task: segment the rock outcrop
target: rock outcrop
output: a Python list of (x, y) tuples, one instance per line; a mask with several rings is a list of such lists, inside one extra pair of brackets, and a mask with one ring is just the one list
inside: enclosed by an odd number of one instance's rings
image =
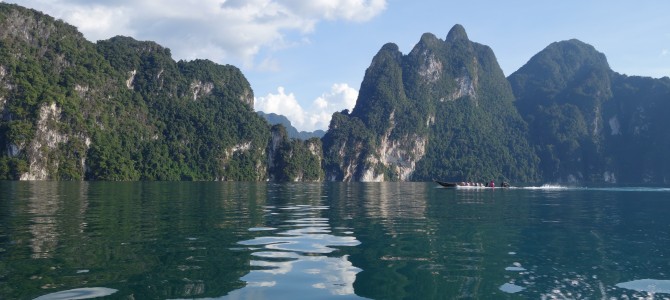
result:
[(462, 26), (455, 25), (444, 41), (427, 32), (408, 55), (403, 55), (395, 44), (385, 44), (374, 58), (363, 80), (356, 105), (350, 114), (346, 111), (334, 114), (329, 130), (324, 138), (325, 171), (328, 179), (348, 181), (430, 180), (436, 178), (463, 180), (481, 180), (492, 177), (519, 180), (532, 180), (537, 178), (535, 172), (537, 159), (526, 141), (527, 131), (522, 120), (514, 108), (512, 92), (490, 48), (470, 41)]

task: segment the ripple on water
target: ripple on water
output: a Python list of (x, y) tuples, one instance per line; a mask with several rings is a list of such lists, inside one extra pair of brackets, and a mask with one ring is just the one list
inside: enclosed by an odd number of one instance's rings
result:
[(506, 293), (517, 293), (523, 291), (525, 288), (522, 287), (511, 283), (505, 283), (499, 287), (500, 290)]
[(269, 227), (253, 227), (248, 229), (248, 231), (254, 232), (259, 231), (270, 231), (277, 230), (277, 228)]
[(519, 264), (521, 263), (515, 262), (514, 262), (513, 265), (505, 268), (506, 271), (511, 271), (522, 272), (527, 270), (521, 266), (523, 265)]
[[(321, 210), (328, 210), (328, 206), (294, 205), (287, 207), (277, 207), (274, 211), (287, 217), (280, 222), (274, 222), (277, 226), (271, 230), (263, 230), (271, 227), (253, 227), (250, 231), (267, 231), (256, 237), (238, 242), (238, 244), (248, 246), (253, 257), (250, 261), (252, 271), (240, 279), (248, 284), (243, 288), (232, 292), (228, 295), (232, 298), (256, 298), (265, 293), (273, 293), (269, 290), (284, 291), (288, 287), (299, 290), (290, 292), (301, 297), (323, 293), (330, 295), (345, 295), (349, 298), (354, 297), (353, 283), (357, 275), (361, 270), (353, 266), (346, 255), (340, 257), (324, 255), (337, 251), (337, 247), (348, 246), (356, 246), (361, 243), (352, 234), (351, 228), (345, 227), (331, 227), (330, 219), (321, 216)], [(304, 285), (306, 289), (298, 289), (296, 282)], [(350, 234), (340, 235), (341, 231), (348, 231)], [(334, 229), (338, 234), (333, 234)]]
[(119, 290), (109, 288), (101, 287), (93, 287), (91, 288), (81, 288), (62, 291), (57, 292), (41, 296), (34, 299), (35, 300), (44, 300), (79, 299), (90, 299), (100, 297), (108, 296), (114, 294)]

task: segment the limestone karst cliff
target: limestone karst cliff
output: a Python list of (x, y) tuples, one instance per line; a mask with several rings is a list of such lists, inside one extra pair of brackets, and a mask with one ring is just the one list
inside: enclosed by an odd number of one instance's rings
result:
[(429, 33), (424, 34), (409, 54), (403, 55), (395, 44), (384, 45), (374, 58), (366, 72), (355, 108), (350, 112), (335, 113), (324, 141), (325, 172), (328, 179), (350, 181), (430, 180), (434, 178), (449, 180), (481, 180), (485, 178), (502, 178), (520, 181), (536, 180), (537, 158), (527, 142), (527, 127), (513, 106), (514, 95), (490, 47), (470, 41), (463, 27), (457, 24), (450, 31), (444, 41)]
[[(173, 61), (170, 50), (152, 42), (137, 41), (129, 37), (116, 37), (95, 43), (88, 42), (74, 27), (36, 11), (0, 2), (0, 170), (0, 179), (49, 180), (231, 180), (260, 181), (277, 177), (268, 173), (268, 144), (271, 138), (269, 125), (253, 111), (253, 92), (250, 85), (238, 68), (228, 65), (219, 65), (207, 60)], [(282, 162), (292, 163), (289, 156)], [(296, 143), (284, 147), (290, 150)], [(320, 153), (313, 158), (320, 160)]]

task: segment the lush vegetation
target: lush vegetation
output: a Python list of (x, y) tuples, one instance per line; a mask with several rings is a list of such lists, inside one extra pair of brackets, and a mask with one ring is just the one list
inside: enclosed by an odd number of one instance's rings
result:
[(311, 138), (306, 141), (289, 138), (288, 134), (285, 128), (282, 124), (277, 124), (272, 127), (272, 141), (267, 153), (272, 153), (270, 162), (269, 163), (271, 179), (282, 182), (293, 181), (324, 181), (324, 173), (321, 166), (322, 154), (322, 144), (320, 139), (316, 138)]
[[(604, 55), (588, 45), (576, 40), (553, 43), (506, 80), (490, 47), (471, 42), (461, 25), (454, 26), (444, 41), (427, 32), (409, 54), (403, 55), (395, 44), (384, 44), (366, 71), (354, 110), (334, 113), (328, 132), (321, 140), (298, 133), (283, 116), (258, 114), (253, 111), (253, 92), (247, 80), (238, 68), (205, 60), (173, 61), (170, 50), (152, 42), (144, 42), (121, 36), (91, 44), (72, 26), (35, 11), (0, 2), (0, 150), (0, 180), (32, 179), (45, 180), (232, 180), (236, 181), (403, 180), (483, 180), (583, 182), (669, 183), (670, 179), (670, 133), (666, 116), (670, 113), (670, 78), (655, 79), (620, 75), (611, 70)], [(283, 125), (271, 128), (264, 118)]]
[(268, 179), (266, 148), (270, 138), (270, 126), (253, 111), (253, 93), (247, 80), (236, 67), (220, 65), (204, 60), (174, 62), (169, 50), (152, 42), (142, 42), (126, 37), (117, 37), (94, 44), (89, 42), (73, 27), (43, 14), (14, 5), (0, 3), (0, 25), (3, 29), (0, 38), (0, 91), (2, 118), (0, 122), (0, 147), (7, 150), (0, 155), (0, 179), (19, 179), (22, 175), (38, 179), (61, 180), (219, 180), (255, 181)]
[[(473, 180), (502, 179), (520, 181), (537, 181), (537, 158), (527, 142), (527, 128), (513, 106), (513, 94), (490, 48), (469, 41), (462, 26), (456, 25), (444, 41), (431, 34), (425, 34), (409, 55), (402, 55), (395, 44), (386, 44), (374, 58), (363, 81), (356, 107), (350, 112), (335, 113), (328, 132), (324, 138), (325, 163), (327, 176), (342, 180), (358, 180), (367, 169), (373, 169), (375, 174), (383, 174), (386, 180), (399, 180), (398, 165), (408, 165), (415, 161), (416, 165), (411, 180), (429, 180), (437, 178), (448, 180)], [(388, 141), (399, 141), (406, 157), (389, 163), (375, 163), (390, 146)], [(418, 153), (424, 139), (427, 143), (422, 158)]]
[(666, 157), (670, 149), (667, 127), (667, 115), (670, 111), (670, 79), (666, 77), (661, 79), (630, 77), (612, 72), (604, 55), (585, 43), (575, 40), (571, 40), (552, 44), (536, 55), (524, 66), (508, 78), (517, 97), (516, 106), (531, 129), (531, 140), (540, 158), (540, 171), (545, 181), (574, 182), (667, 183), (670, 176), (670, 165)]

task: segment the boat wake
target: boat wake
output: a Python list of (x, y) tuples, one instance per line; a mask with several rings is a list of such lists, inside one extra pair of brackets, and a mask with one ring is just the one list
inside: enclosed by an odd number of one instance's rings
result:
[(577, 187), (573, 187), (565, 186), (554, 184), (545, 184), (541, 186), (515, 187), (520, 189), (537, 190), (561, 190), (578, 189), (582, 189), (584, 188)]
[(624, 192), (670, 192), (670, 188), (662, 187), (627, 187), (623, 186), (615, 187), (600, 187), (570, 186), (566, 186), (555, 184), (544, 184), (546, 185), (538, 186), (512, 187), (512, 188), (530, 190), (560, 191), (566, 191), (575, 190), (586, 191), (584, 190), (593, 191), (601, 191)]

